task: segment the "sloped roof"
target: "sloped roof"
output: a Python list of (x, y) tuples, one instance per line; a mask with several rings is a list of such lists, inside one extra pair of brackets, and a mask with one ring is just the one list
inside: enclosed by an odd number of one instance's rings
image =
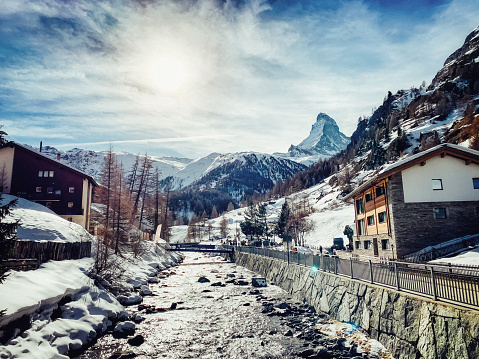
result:
[(79, 175), (86, 178), (96, 187), (98, 187), (98, 183), (95, 181), (93, 177), (63, 162), (59, 161), (58, 161), (47, 156), (40, 152), (31, 149), (27, 147), (12, 141), (6, 143), (3, 147), (16, 147), (20, 148), (25, 151), (34, 154), (35, 156), (39, 156), (48, 161), (54, 163), (71, 171), (74, 172)]
[(385, 168), (375, 175), (370, 179), (362, 184), (346, 196), (344, 198), (345, 201), (352, 199), (354, 196), (379, 182), (384, 179), (394, 174), (416, 165), (420, 164), (436, 156), (450, 156), (461, 159), (470, 163), (474, 163), (479, 165), (479, 151), (453, 144), (445, 143), (408, 157), (405, 159), (397, 162)]

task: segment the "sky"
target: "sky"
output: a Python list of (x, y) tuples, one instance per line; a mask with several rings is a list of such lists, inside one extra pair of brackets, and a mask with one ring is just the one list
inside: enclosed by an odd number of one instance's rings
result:
[(448, 56), (463, 44), (465, 37), (479, 25), (479, 2), (470, 0), (368, 0), (269, 0), (156, 0), (2, 0), (0, 11), (0, 122), (9, 139), (38, 147), (40, 142), (64, 151), (75, 147), (106, 151), (111, 145), (115, 151), (196, 158), (215, 152), (221, 153), (251, 151), (270, 153), (287, 151), (291, 144), (298, 145), (308, 134), (319, 112), (323, 112), (335, 119), (343, 133), (350, 136), (355, 129), (359, 116), (369, 116), (373, 108), (380, 106), (387, 92), (429, 84)]

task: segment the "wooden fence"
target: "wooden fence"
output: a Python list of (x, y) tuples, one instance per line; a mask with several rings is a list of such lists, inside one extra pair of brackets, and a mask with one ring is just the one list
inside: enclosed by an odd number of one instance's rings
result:
[(91, 242), (61, 242), (45, 241), (41, 242), (31, 241), (27, 241), (17, 240), (11, 258), (18, 259), (37, 259), (40, 264), (50, 260), (59, 260), (78, 259), (91, 256)]

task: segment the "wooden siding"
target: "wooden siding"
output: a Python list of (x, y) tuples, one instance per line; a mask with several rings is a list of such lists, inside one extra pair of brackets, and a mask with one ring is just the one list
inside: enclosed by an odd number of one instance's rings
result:
[[(369, 188), (354, 198), (356, 228), (357, 235), (359, 236), (359, 230), (358, 221), (364, 218), (365, 226), (365, 236), (371, 236), (381, 234), (390, 234), (386, 197), (386, 180), (384, 180), (371, 188)], [(356, 200), (362, 199), (364, 206), (364, 213), (357, 215)], [(379, 219), (378, 214), (382, 212), (386, 212), (386, 219), (384, 223), (379, 223)], [(384, 187), (384, 193), (376, 198), (376, 188)], [(368, 217), (372, 217), (374, 218), (374, 222), (372, 225), (368, 225)], [(366, 195), (370, 195), (372, 199), (368, 202), (366, 202)]]

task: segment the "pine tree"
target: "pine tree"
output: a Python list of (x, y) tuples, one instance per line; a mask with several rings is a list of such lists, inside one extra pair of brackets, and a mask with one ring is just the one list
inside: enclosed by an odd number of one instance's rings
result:
[(256, 232), (257, 238), (265, 236), (267, 236), (268, 229), (267, 218), (267, 212), (266, 205), (267, 204), (263, 203), (258, 205), (257, 214), (258, 219), (257, 221)]
[(218, 215), (217, 210), (215, 205), (214, 204), (212, 209), (210, 218), (213, 219), (218, 217)]
[(227, 211), (229, 212), (234, 210), (234, 206), (232, 202), (229, 202), (227, 207)]
[(287, 232), (289, 219), (291, 212), (288, 204), (286, 200), (282, 207), (281, 212), (275, 227), (275, 232), (279, 237), (283, 238), (284, 236)]
[[(0, 260), (8, 259), (11, 254), (12, 254), (17, 236), (16, 235), (17, 228), (19, 224), (19, 221), (5, 221), (5, 218), (10, 214), (11, 208), (17, 204), (18, 199), (15, 199), (7, 203), (3, 204), (3, 200), (3, 196), (0, 195), (0, 200), (2, 203), (0, 206)], [(0, 284), (5, 279), (6, 275), (4, 274), (5, 272), (0, 263)]]
[(256, 233), (256, 227), (255, 229), (257, 219), (256, 208), (255, 206), (251, 201), (247, 209), (245, 210), (244, 215), (244, 220), (240, 224), (241, 231), (248, 237), (249, 236), (251, 240), (252, 239)]

